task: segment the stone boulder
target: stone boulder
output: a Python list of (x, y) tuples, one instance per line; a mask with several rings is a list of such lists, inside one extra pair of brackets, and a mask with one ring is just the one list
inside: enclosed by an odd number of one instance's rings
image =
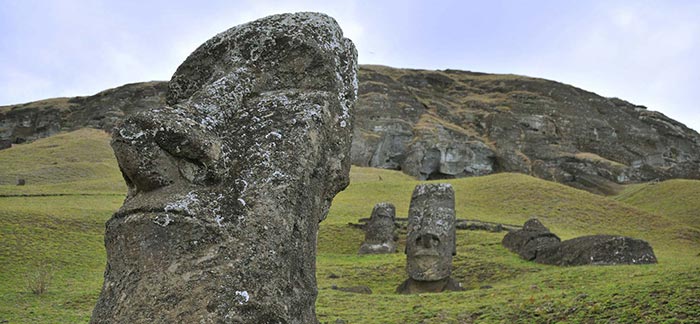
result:
[(271, 16), (229, 29), (201, 45), (177, 70), (169, 84), (166, 105), (127, 117), (115, 130), (112, 145), (129, 190), (124, 204), (107, 223), (105, 237), (107, 258), (104, 284), (90, 323), (317, 323), (314, 306), (317, 293), (315, 273), (316, 236), (319, 222), (326, 217), (333, 197), (349, 184), (350, 150), (357, 85), (357, 51), (332, 18), (315, 12)]
[(393, 204), (383, 202), (375, 205), (372, 212), (370, 219), (364, 227), (365, 233), (365, 239), (359, 250), (359, 254), (379, 254), (392, 253), (396, 252), (395, 217), (395, 208)]

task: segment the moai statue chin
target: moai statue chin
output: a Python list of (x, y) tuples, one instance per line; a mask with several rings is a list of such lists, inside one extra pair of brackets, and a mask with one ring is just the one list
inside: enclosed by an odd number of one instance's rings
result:
[(316, 295), (315, 260), (318, 223), (326, 217), (333, 197), (348, 185), (353, 106), (357, 95), (357, 53), (351, 41), (345, 38), (334, 19), (319, 13), (297, 13), (271, 16), (229, 29), (201, 45), (178, 69), (170, 81), (166, 104), (160, 108), (128, 117), (114, 131), (112, 146), (129, 190), (124, 204), (107, 223), (105, 237), (107, 263), (103, 288), (90, 323), (316, 323), (315, 306)]
[(453, 256), (456, 254), (454, 192), (450, 184), (419, 184), (414, 190), (410, 204), (408, 226), (408, 232), (406, 241), (407, 271), (409, 278), (396, 289), (398, 293), (409, 294), (414, 293), (452, 291), (462, 290), (458, 282), (451, 278)]
[(393, 204), (383, 202), (375, 205), (372, 212), (370, 219), (365, 227), (365, 239), (360, 248), (359, 254), (383, 254), (396, 252), (395, 231), (395, 208)]

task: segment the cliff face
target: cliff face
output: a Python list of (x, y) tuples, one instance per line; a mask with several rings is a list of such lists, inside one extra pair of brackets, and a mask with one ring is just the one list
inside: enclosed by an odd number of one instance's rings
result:
[(110, 130), (115, 126), (116, 122), (126, 115), (137, 111), (144, 110), (164, 104), (164, 95), (167, 88), (167, 82), (146, 82), (125, 85), (117, 88), (106, 90), (95, 95), (86, 97), (58, 98), (43, 100), (24, 104), (0, 107), (0, 141), (12, 143), (21, 143), (49, 136), (61, 131), (65, 131), (88, 127)]
[(376, 66), (365, 66), (361, 69), (360, 99), (358, 103), (356, 129), (353, 145), (353, 164), (398, 169), (421, 179), (434, 179), (481, 175), (499, 171), (520, 172), (599, 193), (611, 193), (621, 183), (671, 178), (700, 178), (700, 134), (663, 115), (618, 99), (610, 99), (557, 82), (512, 75), (495, 75), (448, 70), (442, 71), (407, 70)]
[[(513, 75), (496, 75), (451, 70), (437, 71), (397, 69), (380, 66), (361, 66), (360, 71), (359, 99), (356, 106), (355, 134), (352, 146), (352, 160), (355, 165), (397, 169), (421, 179), (437, 179), (481, 175), (497, 172), (521, 172), (598, 193), (612, 193), (623, 183), (673, 178), (700, 178), (700, 134), (661, 114), (619, 99), (606, 98), (568, 85), (546, 80)], [(163, 104), (166, 85), (164, 81), (128, 85), (105, 91), (94, 96), (65, 99), (52, 99), (21, 105), (0, 107), (0, 140), (19, 142), (47, 136), (62, 130), (91, 127), (109, 130), (126, 114)]]

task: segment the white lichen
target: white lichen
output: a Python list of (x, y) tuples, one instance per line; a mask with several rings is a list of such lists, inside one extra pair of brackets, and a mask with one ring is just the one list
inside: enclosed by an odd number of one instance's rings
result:
[(138, 131), (138, 132), (134, 134), (130, 134), (125, 128), (123, 128), (119, 130), (119, 132), (120, 136), (126, 139), (131, 140), (135, 140), (145, 135), (143, 131)]
[(238, 298), (236, 298), (240, 306), (246, 303), (250, 300), (250, 296), (248, 292), (244, 290), (245, 291), (236, 291), (235, 293), (237, 297)]
[(214, 219), (218, 226), (221, 227), (223, 226), (222, 221), (225, 219), (222, 216), (218, 215), (216, 215), (216, 217)]
[(183, 198), (174, 202), (169, 203), (165, 206), (164, 211), (168, 212), (172, 211), (177, 212), (184, 212), (188, 214), (192, 214), (190, 208), (192, 204), (199, 203), (199, 200), (194, 192), (190, 192)]
[(267, 139), (269, 139), (269, 138), (274, 136), (275, 137), (278, 139), (281, 139), (283, 135), (276, 131), (272, 131), (265, 135), (266, 140)]
[(160, 226), (165, 227), (174, 221), (170, 216), (169, 214), (166, 214), (164, 218), (162, 220), (160, 216), (156, 216), (156, 218), (152, 221), (156, 224)]

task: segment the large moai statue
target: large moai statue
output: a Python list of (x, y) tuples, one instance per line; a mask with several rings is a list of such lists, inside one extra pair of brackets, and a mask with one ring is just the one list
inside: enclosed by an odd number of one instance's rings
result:
[(395, 229), (396, 231), (395, 220), (395, 205), (385, 202), (375, 204), (370, 218), (365, 227), (365, 239), (359, 250), (359, 254), (383, 254), (396, 252)]
[(348, 186), (353, 105), (357, 95), (357, 52), (332, 17), (315, 13), (298, 13), (271, 16), (229, 29), (201, 45), (178, 69), (170, 81), (166, 104), (158, 109), (128, 117), (115, 131), (112, 145), (128, 188), (128, 195), (123, 205), (107, 223), (105, 238), (107, 258), (104, 284), (90, 323), (316, 323), (315, 302), (317, 291), (315, 276), (316, 239), (319, 222), (325, 218), (334, 195)]
[(409, 278), (396, 289), (398, 293), (406, 294), (430, 292), (455, 291), (462, 290), (458, 282), (451, 278), (452, 260), (456, 253), (455, 220), (455, 203), (454, 192), (450, 184), (421, 184), (416, 186), (413, 192), (409, 210), (408, 230), (406, 242), (407, 268), (406, 268)]

